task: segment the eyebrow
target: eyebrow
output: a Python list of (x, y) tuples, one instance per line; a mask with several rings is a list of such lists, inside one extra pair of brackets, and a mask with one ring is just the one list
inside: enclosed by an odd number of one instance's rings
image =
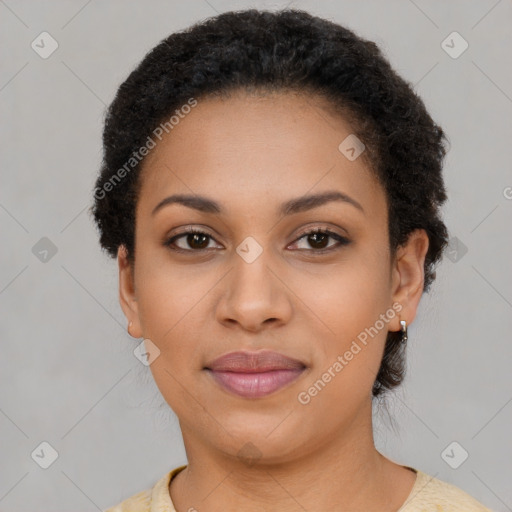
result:
[[(360, 203), (346, 194), (338, 191), (331, 191), (311, 195), (303, 196), (287, 201), (280, 206), (279, 210), (279, 214), (284, 216), (306, 211), (335, 201), (343, 202), (352, 205), (364, 213), (364, 210)], [(225, 212), (218, 202), (204, 196), (196, 195), (175, 194), (168, 197), (159, 202), (153, 210), (151, 215), (155, 215), (161, 208), (173, 204), (179, 204), (198, 211), (211, 214), (221, 214)]]

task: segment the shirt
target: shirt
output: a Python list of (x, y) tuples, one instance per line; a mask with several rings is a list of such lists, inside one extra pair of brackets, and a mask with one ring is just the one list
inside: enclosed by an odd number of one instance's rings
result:
[[(489, 509), (474, 498), (456, 486), (440, 480), (414, 468), (410, 468), (417, 474), (416, 480), (406, 500), (397, 512), (493, 512)], [(104, 512), (176, 512), (169, 493), (169, 485), (172, 478), (188, 466), (184, 465), (174, 469), (161, 478), (152, 488), (138, 493), (119, 504)]]

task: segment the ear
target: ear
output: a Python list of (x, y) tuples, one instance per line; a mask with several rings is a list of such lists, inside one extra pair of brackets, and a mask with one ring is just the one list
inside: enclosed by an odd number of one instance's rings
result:
[(399, 247), (395, 256), (392, 269), (392, 291), (393, 303), (399, 303), (402, 307), (399, 313), (394, 319), (390, 330), (395, 331), (400, 331), (400, 320), (405, 320), (409, 326), (416, 316), (417, 308), (423, 292), (424, 282), (424, 263), (429, 244), (428, 236), (425, 230), (421, 229), (417, 229), (410, 234), (407, 243)]
[(139, 318), (138, 304), (135, 292), (133, 270), (127, 258), (127, 251), (125, 246), (121, 245), (118, 249), (117, 257), (119, 270), (119, 298), (121, 307), (129, 323), (128, 332), (132, 337), (138, 338), (142, 337), (142, 331)]

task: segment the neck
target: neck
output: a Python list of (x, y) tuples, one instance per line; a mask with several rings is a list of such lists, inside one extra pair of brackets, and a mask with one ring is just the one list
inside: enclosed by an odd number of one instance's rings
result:
[[(171, 497), (177, 510), (207, 510), (211, 512), (233, 510), (252, 512), (270, 509), (284, 512), (302, 510), (364, 510), (368, 512), (396, 511), (406, 499), (413, 482), (413, 473), (391, 462), (376, 450), (374, 444), (371, 420), (364, 422), (355, 422), (344, 432), (324, 441), (322, 445), (312, 443), (309, 449), (301, 449), (301, 453), (286, 454), (278, 461), (269, 461), (264, 457), (248, 462), (214, 449), (191, 431), (182, 427), (183, 437), (187, 450), (188, 466), (173, 479), (170, 488)], [(403, 477), (404, 472), (409, 474), (406, 485)], [(395, 483), (397, 475), (401, 481), (400, 487)]]

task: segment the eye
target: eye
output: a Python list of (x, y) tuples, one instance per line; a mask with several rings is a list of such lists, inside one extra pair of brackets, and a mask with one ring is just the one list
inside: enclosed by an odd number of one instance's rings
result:
[[(329, 230), (329, 229), (316, 228), (306, 232), (295, 241), (294, 244), (298, 244), (296, 243), (305, 238), (312, 248), (305, 248), (306, 251), (319, 252), (329, 252), (343, 246), (350, 244), (350, 240), (340, 235)], [(330, 245), (327, 245), (330, 238), (338, 242)]]
[[(350, 240), (328, 229), (316, 228), (303, 233), (294, 243), (295, 244), (305, 238), (310, 245), (310, 248), (300, 249), (318, 253), (329, 252), (343, 246), (350, 244)], [(177, 235), (172, 236), (164, 242), (164, 245), (177, 252), (199, 252), (208, 250), (210, 241), (214, 240), (212, 236), (205, 232), (198, 229), (188, 228), (187, 230)], [(328, 244), (328, 239), (333, 239), (338, 243)], [(176, 244), (182, 239), (183, 246)]]
[[(167, 246), (173, 250), (179, 252), (196, 252), (208, 250), (209, 240), (213, 240), (212, 237), (203, 231), (189, 227), (189, 229), (178, 235), (172, 237), (165, 241), (164, 245)], [(184, 245), (188, 245), (188, 247), (180, 247), (180, 246), (175, 243), (183, 238)], [(172, 246), (176, 244), (177, 248)]]

